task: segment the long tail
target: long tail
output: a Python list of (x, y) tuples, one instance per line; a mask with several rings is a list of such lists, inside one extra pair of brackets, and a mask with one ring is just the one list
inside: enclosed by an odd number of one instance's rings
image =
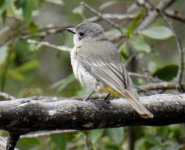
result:
[(154, 117), (152, 113), (139, 101), (139, 98), (136, 98), (131, 92), (127, 91), (126, 90), (126, 95), (124, 93), (124, 98), (126, 96), (126, 98), (127, 98), (129, 102), (135, 110), (139, 113), (142, 118), (153, 118)]

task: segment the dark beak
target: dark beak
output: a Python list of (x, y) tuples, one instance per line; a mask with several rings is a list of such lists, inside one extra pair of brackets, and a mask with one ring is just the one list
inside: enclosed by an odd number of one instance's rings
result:
[(67, 31), (72, 32), (70, 33), (76, 34), (76, 32), (75, 28), (67, 28)]

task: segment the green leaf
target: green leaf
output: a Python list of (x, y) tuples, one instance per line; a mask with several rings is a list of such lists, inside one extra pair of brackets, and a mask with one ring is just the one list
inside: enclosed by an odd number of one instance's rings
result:
[(33, 8), (34, 4), (34, 1), (32, 0), (26, 0), (24, 1), (23, 12), (24, 20), (29, 22), (30, 20), (31, 22)]
[(16, 80), (23, 80), (24, 79), (24, 75), (19, 71), (15, 69), (16, 70), (8, 70), (8, 75), (12, 78)]
[(64, 5), (63, 0), (45, 0), (46, 2), (53, 3), (59, 5), (63, 5), (63, 3)]
[(158, 40), (164, 40), (169, 38), (173, 36), (173, 32), (167, 27), (163, 26), (154, 26), (150, 27), (146, 29), (139, 32), (139, 34), (143, 35), (150, 38)]
[(129, 58), (128, 53), (128, 52), (127, 48), (126, 43), (124, 43), (119, 47), (118, 51), (120, 54), (124, 59), (128, 59)]
[(23, 64), (19, 67), (15, 69), (23, 72), (25, 71), (29, 71), (38, 67), (39, 66), (39, 62), (35, 60), (31, 61), (30, 61)]
[(107, 129), (106, 131), (109, 136), (116, 144), (120, 144), (123, 140), (124, 135), (124, 131), (122, 127), (120, 128)]
[(6, 10), (11, 10), (12, 8), (10, 7), (12, 7), (15, 0), (5, 0), (3, 1), (1, 0), (0, 13), (1, 16)]
[(139, 138), (139, 140), (137, 140), (135, 148), (139, 150), (141, 149), (142, 150), (148, 150), (155, 146), (156, 149), (158, 149), (158, 147), (161, 147), (161, 143), (162, 143), (160, 138), (153, 136), (155, 137), (147, 137)]
[(167, 81), (169, 81), (176, 77), (178, 70), (178, 66), (173, 64), (172, 65), (168, 65), (161, 68), (160, 68), (153, 73), (154, 78), (155, 77), (159, 77), (157, 78)]
[(54, 142), (54, 143), (58, 149), (65, 149), (66, 147), (67, 142), (66, 135), (67, 134), (57, 134), (59, 135), (55, 134), (57, 135), (51, 135), (50, 137), (52, 142)]
[(99, 9), (101, 10), (106, 9), (112, 6), (113, 5), (117, 4), (118, 2), (114, 0), (110, 1), (108, 1), (103, 3), (100, 7)]
[(143, 15), (143, 13), (140, 13), (131, 23), (126, 30), (125, 33), (128, 39), (129, 38), (130, 38), (132, 34), (135, 30), (139, 24), (141, 19), (142, 19)]
[(90, 131), (89, 136), (91, 140), (92, 144), (95, 144), (102, 136), (104, 132), (104, 129), (98, 129), (96, 130)]
[(4, 63), (7, 57), (8, 53), (8, 48), (5, 44), (4, 46), (1, 46), (0, 49), (0, 64)]
[(135, 49), (142, 52), (150, 53), (151, 52), (151, 48), (149, 44), (148, 44), (144, 41), (144, 37), (140, 35), (141, 36), (137, 36), (133, 39), (135, 40), (132, 40), (132, 42), (134, 49)]
[[(120, 35), (120, 31), (114, 28), (113, 29), (109, 29), (111, 30), (106, 31), (106, 35), (107, 37), (111, 37), (113, 39), (115, 37)], [(123, 31), (123, 30), (122, 29), (122, 31)]]
[(39, 147), (37, 146), (41, 143), (38, 138), (22, 138), (24, 139), (20, 139), (19, 142), (18, 141), (16, 148), (17, 146), (21, 149), (30, 149), (34, 147), (34, 146)]

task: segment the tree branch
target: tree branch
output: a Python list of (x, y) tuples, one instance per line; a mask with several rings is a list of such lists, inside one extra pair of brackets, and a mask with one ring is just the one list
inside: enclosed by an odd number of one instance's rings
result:
[[(121, 20), (121, 21), (126, 20), (130, 20), (134, 19), (139, 15), (137, 14), (112, 14), (106, 13), (101, 15), (103, 16), (103, 17), (108, 19)], [(92, 17), (91, 17), (85, 20), (92, 22), (95, 22), (100, 20), (101, 19), (103, 18), (99, 16), (94, 16)]]
[(175, 20), (185, 23), (185, 15), (179, 12), (179, 11), (165, 10), (164, 13), (166, 16)]
[[(139, 93), (151, 91), (160, 90), (176, 90), (178, 88), (178, 84), (175, 82), (161, 82), (157, 83), (151, 83), (144, 85), (139, 86), (137, 90)], [(184, 84), (183, 87), (184, 88), (185, 88)]]
[(101, 13), (97, 11), (86, 3), (85, 2), (81, 2), (80, 4), (85, 7), (87, 8), (98, 16), (103, 19), (114, 27), (120, 31), (122, 37), (126, 37), (125, 36), (123, 32), (123, 29), (117, 24), (111, 20), (102, 15)]
[(93, 100), (88, 102), (71, 99), (59, 100), (52, 100), (44, 99), (36, 100), (32, 98), (17, 99), (17, 100), (0, 101), (0, 129), (6, 130), (17, 135), (35, 131), (43, 130), (68, 129), (75, 129), (79, 130), (84, 129), (89, 129), (106, 128), (126, 126), (139, 125), (150, 125), (154, 126), (159, 125), (165, 125), (185, 122), (185, 95), (175, 95), (164, 94), (160, 95), (156, 95), (144, 97), (139, 98), (152, 113), (156, 116), (152, 119), (145, 119), (141, 118), (127, 102), (127, 100), (120, 99), (116, 99), (112, 100), (110, 105), (102, 101), (98, 101)]
[(143, 21), (142, 21), (137, 30), (139, 31), (144, 29), (150, 25), (159, 15), (157, 10), (162, 11), (163, 11), (172, 4), (174, 4), (172, 3), (176, 1), (174, 0), (163, 0), (158, 3), (156, 7), (157, 9), (156, 11), (156, 9), (152, 7), (151, 2), (150, 4), (149, 0), (137, 0), (137, 3), (142, 6), (146, 8), (148, 12), (148, 14)]
[(121, 99), (115, 99), (111, 101), (111, 104), (108, 104), (103, 101), (97, 100), (83, 101), (72, 99), (66, 99), (54, 97), (35, 97), (12, 100), (8, 100), (0, 101), (0, 128), (9, 132), (9, 137), (7, 143), (6, 150), (13, 150), (18, 140), (20, 135), (36, 131), (51, 130), (85, 130), (103, 128), (109, 128), (126, 126), (141, 125), (147, 125), (151, 126), (166, 125), (180, 123), (185, 123), (185, 94), (178, 95), (162, 94), (157, 95), (141, 97), (139, 98), (145, 106), (154, 114), (154, 118), (150, 119), (145, 119), (140, 117), (132, 107), (128, 104), (127, 100)]
[(35, 44), (39, 47), (38, 48), (42, 46), (45, 46), (53, 48), (61, 51), (65, 51), (69, 52), (73, 49), (65, 46), (55, 45), (45, 41), (39, 41), (31, 39), (28, 39), (27, 42), (31, 44)]

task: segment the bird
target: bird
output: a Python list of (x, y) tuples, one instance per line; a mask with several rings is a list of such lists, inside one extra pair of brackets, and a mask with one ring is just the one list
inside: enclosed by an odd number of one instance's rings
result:
[(142, 104), (140, 100), (135, 87), (119, 55), (118, 51), (112, 42), (106, 37), (105, 32), (102, 26), (98, 24), (86, 21), (85, 21), (72, 28), (67, 28), (67, 30), (73, 34), (73, 40), (74, 46), (72, 50), (70, 51), (71, 63), (74, 75), (79, 81), (82, 86), (92, 89), (94, 91), (108, 93), (107, 97), (110, 95), (122, 98), (126, 98), (129, 103), (142, 118), (154, 118), (153, 114)]

